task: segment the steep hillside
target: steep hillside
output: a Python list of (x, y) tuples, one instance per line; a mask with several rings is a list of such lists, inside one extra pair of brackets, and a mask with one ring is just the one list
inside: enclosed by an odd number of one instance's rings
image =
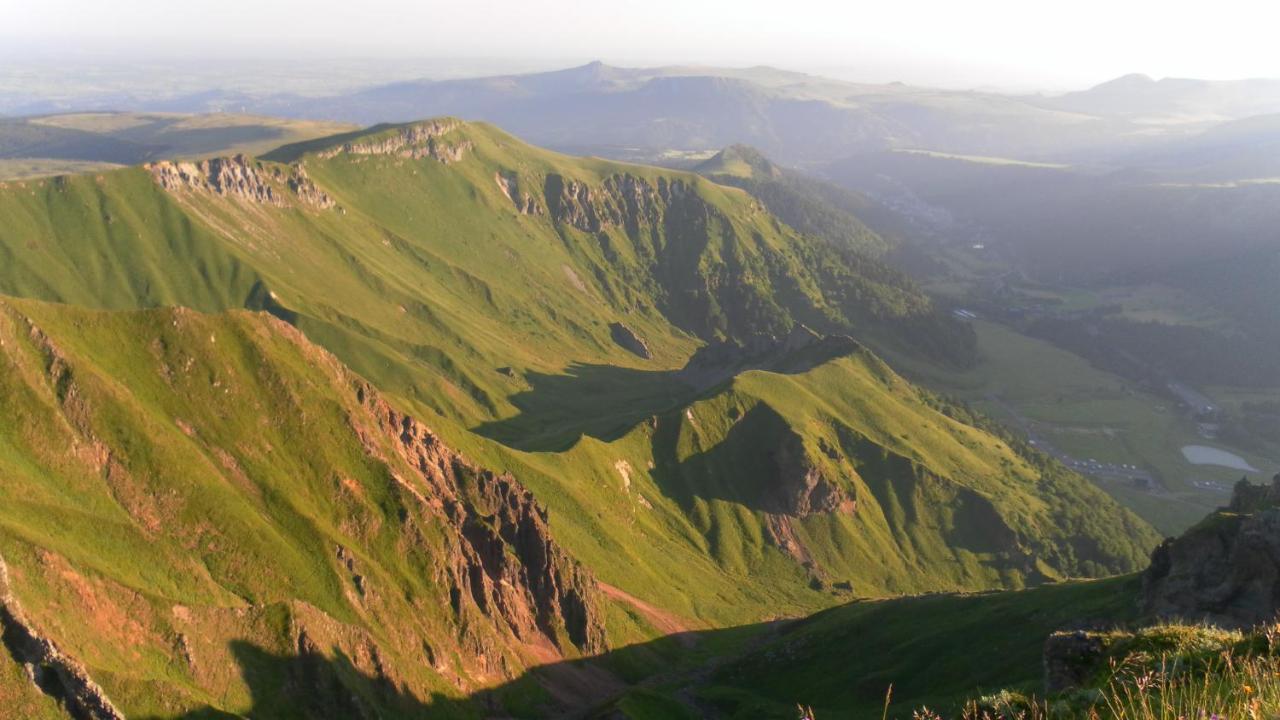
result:
[(695, 697), (704, 716), (731, 718), (793, 718), (797, 702), (814, 709), (818, 717), (1009, 718), (1025, 717), (1106, 718), (1159, 717), (1162, 711), (1180, 716), (1271, 716), (1280, 705), (1280, 648), (1276, 648), (1274, 617), (1280, 602), (1275, 583), (1280, 524), (1280, 475), (1265, 486), (1239, 481), (1229, 502), (1187, 532), (1160, 545), (1144, 573), (1098, 581), (1059, 584), (1025, 591), (975, 594), (946, 594), (849, 603), (794, 622), (775, 622), (708, 673), (627, 692), (608, 709), (630, 719), (651, 717), (644, 711), (674, 697)]
[(284, 323), (259, 313), (206, 316), (184, 309), (106, 312), (0, 299), (0, 412), (13, 421), (0, 426), (0, 622), (9, 656), (45, 674), (44, 692), (69, 707), (98, 707), (94, 716), (174, 716), (206, 707), (259, 717), (289, 715), (291, 705), (345, 718), (390, 713), (470, 716), (458, 698), (539, 662), (605, 650), (606, 599), (592, 575), (567, 554), (551, 535), (548, 514), (515, 478), (481, 469), (443, 444), (431, 430), (389, 406), (375, 390)]

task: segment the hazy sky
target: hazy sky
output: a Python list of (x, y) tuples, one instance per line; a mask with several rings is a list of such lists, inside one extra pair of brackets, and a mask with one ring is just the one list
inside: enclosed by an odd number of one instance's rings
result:
[(52, 55), (80, 48), (150, 55), (295, 56), (388, 56), (485, 58), (551, 65), (598, 59), (620, 64), (710, 63), (732, 65), (765, 64), (827, 72), (865, 81), (903, 80), (948, 85), (1083, 86), (1133, 71), (1151, 75), (1213, 78), (1280, 77), (1280, 4), (1270, 0), (1214, 0), (1208, 3), (1167, 0), (878, 0), (874, 2), (820, 2), (816, 0), (449, 0), (344, 0), (340, 3), (323, 0), (0, 0), (0, 42), (25, 52), (39, 49)]

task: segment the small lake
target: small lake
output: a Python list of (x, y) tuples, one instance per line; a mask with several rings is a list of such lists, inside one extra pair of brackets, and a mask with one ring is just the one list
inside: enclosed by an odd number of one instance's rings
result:
[(1197, 465), (1211, 465), (1229, 468), (1242, 471), (1255, 473), (1260, 471), (1250, 465), (1245, 459), (1234, 453), (1214, 447), (1199, 445), (1189, 445), (1181, 448), (1182, 453), (1188, 462)]

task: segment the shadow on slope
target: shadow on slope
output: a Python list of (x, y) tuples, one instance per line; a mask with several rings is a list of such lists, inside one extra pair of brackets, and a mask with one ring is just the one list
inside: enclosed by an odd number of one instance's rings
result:
[(675, 371), (652, 371), (598, 364), (573, 364), (562, 374), (528, 373), (525, 378), (531, 388), (512, 396), (510, 400), (521, 412), (516, 416), (479, 425), (472, 431), (511, 447), (525, 451), (566, 451), (583, 435), (609, 442), (620, 438), (642, 420), (691, 400), (695, 392), (694, 387), (682, 381)]
[(207, 720), (242, 717), (261, 719), (305, 718), (309, 720), (343, 720), (365, 718), (471, 718), (479, 717), (477, 700), (452, 698), (436, 693), (428, 700), (419, 699), (406, 688), (399, 688), (387, 677), (372, 677), (358, 669), (347, 656), (340, 653), (333, 659), (305, 650), (296, 655), (280, 655), (244, 641), (233, 641), (230, 646), (252, 698), (252, 708), (240, 715), (209, 707), (176, 716), (171, 720)]
[[(852, 602), (799, 620), (765, 622), (723, 629), (689, 631), (623, 647), (590, 658), (558, 662), (538, 667), (509, 682), (458, 699), (436, 694), (424, 701), (390, 680), (361, 673), (344, 655), (329, 659), (314, 652), (284, 657), (243, 642), (232, 645), (254, 705), (243, 715), (258, 720), (293, 718), (580, 718), (665, 718), (676, 720), (710, 717), (793, 718), (795, 703), (812, 704), (821, 716), (844, 717), (880, 714), (888, 685), (895, 686), (890, 716), (904, 717), (923, 704), (946, 712), (979, 695), (1003, 688), (1041, 692), (1043, 643), (1052, 632), (1066, 628), (1124, 626), (1137, 620), (1138, 575), (1096, 581), (1063, 583), (1024, 591), (974, 594), (944, 594)], [(171, 720), (201, 720), (236, 716), (208, 707)]]
[(524, 377), (530, 388), (508, 398), (520, 411), (519, 415), (475, 426), (472, 431), (520, 451), (564, 451), (584, 435), (608, 442), (621, 438), (643, 420), (688, 404), (742, 372), (757, 368), (785, 374), (801, 374), (836, 358), (860, 351), (862, 346), (844, 336), (820, 337), (805, 328), (784, 339), (763, 336), (744, 345), (730, 340), (701, 347), (679, 371), (655, 371), (599, 364), (574, 363), (563, 374), (529, 373)]

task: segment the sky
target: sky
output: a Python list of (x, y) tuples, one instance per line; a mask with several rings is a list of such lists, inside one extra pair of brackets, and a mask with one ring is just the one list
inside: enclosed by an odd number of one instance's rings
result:
[(898, 0), (835, 2), (812, 0), (449, 0), (131, 0), (0, 0), (0, 52), (35, 54), (55, 58), (87, 53), (113, 57), (330, 58), (454, 58), (490, 70), (508, 65), (519, 70), (564, 66), (597, 59), (619, 65), (704, 64), (739, 66), (765, 64), (871, 82), (901, 81), (939, 86), (1053, 90), (1088, 86), (1126, 73), (1207, 78), (1280, 77), (1280, 55), (1276, 43), (1280, 4), (1265, 0)]

